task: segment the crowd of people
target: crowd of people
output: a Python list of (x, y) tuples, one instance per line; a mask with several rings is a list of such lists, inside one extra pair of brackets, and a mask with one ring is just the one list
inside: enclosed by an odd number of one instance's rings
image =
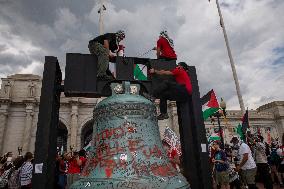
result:
[(232, 146), (225, 145), (220, 141), (213, 141), (211, 147), (210, 161), (212, 166), (213, 183), (215, 188), (234, 189), (246, 188), (251, 189), (263, 188), (270, 189), (277, 187), (284, 188), (283, 180), (284, 178), (284, 135), (283, 133), (282, 142), (282, 146), (274, 143), (270, 145), (264, 142), (264, 138), (260, 135), (250, 135), (246, 136), (246, 143), (237, 137), (233, 137), (231, 141)]
[[(249, 136), (246, 137), (246, 143), (234, 136), (231, 141), (231, 146), (227, 145), (223, 145), (221, 141), (213, 141), (211, 145), (210, 161), (212, 166), (213, 184), (215, 188), (234, 189), (239, 189), (243, 188), (254, 189), (260, 188), (273, 189), (275, 186), (284, 187), (284, 134), (282, 138), (282, 146), (274, 143), (270, 145), (266, 143), (261, 135), (258, 135), (253, 137)], [(32, 188), (33, 159), (33, 155), (31, 152), (27, 152), (24, 156), (19, 155), (15, 158), (12, 152), (8, 152), (4, 156), (0, 158), (0, 189), (28, 189)], [(54, 189), (68, 189), (72, 183), (79, 179), (80, 174), (86, 164), (87, 159), (86, 150), (81, 150), (78, 152), (71, 152), (61, 155), (58, 153), (56, 158), (55, 181)], [(171, 150), (169, 144), (163, 140), (163, 145), (170, 161), (177, 170), (182, 172), (180, 165), (180, 158), (176, 151)]]
[[(0, 157), (0, 189), (31, 189), (32, 187), (33, 160), (33, 155), (31, 152), (27, 152), (24, 156), (20, 155), (14, 157), (12, 152), (8, 152), (2, 157)], [(73, 152), (65, 153), (61, 156), (58, 152), (56, 159), (55, 180), (55, 184), (54, 189), (67, 189), (71, 184), (77, 180), (85, 165), (87, 160), (86, 151), (81, 149), (79, 152)]]
[(24, 189), (28, 189), (32, 188), (32, 179), (33, 163), (32, 165), (33, 159), (33, 155), (31, 152), (27, 152), (24, 156), (19, 155), (18, 157), (14, 157), (12, 152), (7, 152), (4, 156), (0, 158), (0, 188), (3, 189), (20, 189), (18, 188)]

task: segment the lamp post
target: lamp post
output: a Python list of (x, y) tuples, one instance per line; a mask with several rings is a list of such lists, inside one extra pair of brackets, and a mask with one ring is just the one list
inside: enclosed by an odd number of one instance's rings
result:
[[(225, 123), (227, 123), (226, 120), (227, 122), (226, 117), (226, 103), (223, 99), (222, 97), (221, 99), (220, 106), (222, 109), (222, 113), (224, 117), (225, 121)], [(224, 129), (224, 137), (225, 135), (225, 127)], [(224, 145), (224, 140), (223, 143)], [(226, 124), (225, 125), (226, 127)]]
[(224, 141), (223, 137), (222, 130), (220, 122), (220, 118), (222, 115), (223, 114), (219, 111), (216, 112), (212, 115), (217, 118), (218, 127), (219, 133), (221, 140), (221, 147), (223, 150), (224, 146)]
[(221, 98), (220, 107), (221, 107), (223, 112), (222, 112), (225, 118), (226, 116), (226, 102), (222, 99), (224, 98)]
[(223, 99), (222, 97), (221, 99), (220, 106), (222, 109), (223, 110), (219, 110), (212, 115), (213, 116), (217, 118), (218, 128), (221, 140), (221, 148), (224, 149), (224, 144), (223, 131), (222, 133), (223, 129), (221, 127), (220, 121), (220, 117), (222, 117), (224, 115), (226, 118), (226, 103)]

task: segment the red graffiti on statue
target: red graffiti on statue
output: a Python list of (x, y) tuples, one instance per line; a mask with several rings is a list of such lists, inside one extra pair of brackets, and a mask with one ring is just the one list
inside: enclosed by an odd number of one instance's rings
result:
[(129, 139), (128, 142), (128, 148), (130, 152), (133, 152), (138, 150), (142, 148), (143, 148), (143, 146), (138, 144), (142, 144), (140, 143), (144, 141), (141, 139)]
[(151, 165), (150, 168), (151, 171), (154, 175), (159, 176), (167, 177), (168, 176), (174, 176), (176, 173), (176, 171), (171, 164), (165, 164), (159, 165), (156, 163), (155, 163)]
[(116, 139), (121, 138), (124, 134), (125, 136), (125, 133), (123, 129), (124, 128), (119, 127), (117, 128), (112, 128), (106, 129), (99, 133), (94, 136), (96, 144), (97, 143), (101, 141), (101, 140), (110, 139), (112, 137), (114, 137)]
[(155, 145), (151, 148), (152, 147), (146, 148), (144, 148), (143, 153), (146, 158), (149, 159), (152, 157), (156, 157), (158, 158), (162, 156), (162, 151), (157, 147), (159, 146)]

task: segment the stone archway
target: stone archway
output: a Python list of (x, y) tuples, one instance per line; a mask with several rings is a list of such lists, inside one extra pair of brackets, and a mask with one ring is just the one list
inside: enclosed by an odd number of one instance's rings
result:
[(66, 126), (61, 122), (59, 122), (59, 125), (57, 131), (57, 150), (60, 152), (67, 152), (67, 146), (68, 134), (68, 130)]
[(81, 134), (81, 148), (84, 148), (85, 146), (89, 144), (89, 143), (92, 139), (93, 131), (93, 123), (94, 123), (93, 119), (89, 121), (82, 127)]

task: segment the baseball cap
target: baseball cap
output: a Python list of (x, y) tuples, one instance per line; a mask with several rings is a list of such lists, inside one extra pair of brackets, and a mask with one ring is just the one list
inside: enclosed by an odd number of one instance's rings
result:
[(178, 65), (183, 67), (183, 69), (188, 70), (188, 65), (184, 62), (179, 62)]

